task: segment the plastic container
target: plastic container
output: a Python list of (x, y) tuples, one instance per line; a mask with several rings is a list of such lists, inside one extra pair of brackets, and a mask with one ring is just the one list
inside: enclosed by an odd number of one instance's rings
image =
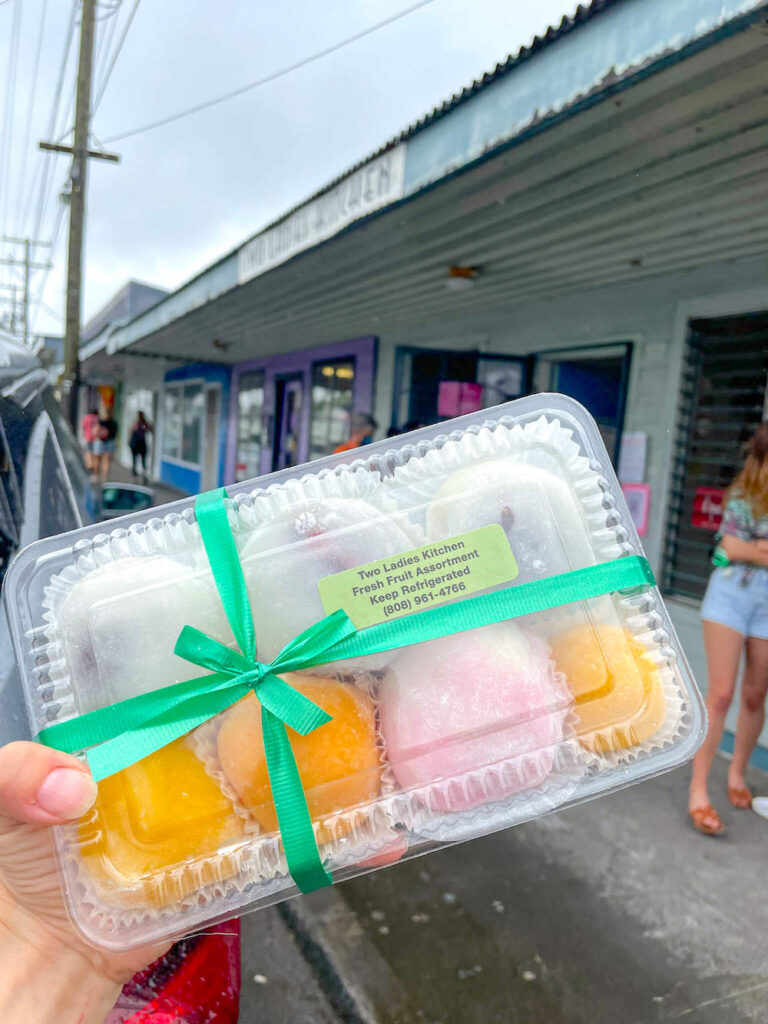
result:
[[(647, 587), (572, 603), (509, 621), (285, 677), (333, 715), (332, 722), (293, 743), (324, 866), (336, 881), (463, 839), (479, 836), (673, 769), (692, 756), (704, 736), (702, 703), (657, 589)], [(359, 593), (344, 607), (358, 628), (488, 592), (643, 553), (596, 425), (582, 406), (560, 395), (538, 395), (230, 488), (229, 517), (252, 603), (260, 661), (271, 660), (287, 641), (332, 610), (335, 594), (350, 594), (350, 573), (356, 574)], [(100, 784), (97, 806), (81, 823), (54, 830), (63, 883), (72, 919), (92, 943), (117, 950), (177, 935), (292, 896), (298, 891), (287, 871), (263, 762), (257, 699), (252, 695), (188, 735)], [(6, 577), (5, 596), (33, 730), (205, 672), (171, 653), (185, 623), (234, 646), (204, 551), (192, 499), (39, 542), (20, 553)]]

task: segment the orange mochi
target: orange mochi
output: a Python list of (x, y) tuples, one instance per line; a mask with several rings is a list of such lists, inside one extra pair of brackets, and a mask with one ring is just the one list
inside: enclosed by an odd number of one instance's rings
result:
[(571, 629), (551, 641), (551, 652), (557, 670), (562, 672), (575, 699), (578, 737), (583, 746), (598, 753), (604, 753), (634, 746), (652, 737), (662, 726), (666, 713), (666, 703), (658, 671), (645, 650), (627, 630), (616, 626), (600, 625), (582, 625)]
[(84, 864), (108, 900), (120, 904), (162, 906), (178, 901), (199, 887), (229, 877), (234, 870), (221, 859), (195, 865), (194, 860), (215, 854), (220, 848), (244, 839), (244, 823), (184, 738), (179, 739), (117, 774), (100, 781), (95, 809), (77, 825)]
[[(369, 696), (353, 685), (335, 680), (294, 673), (284, 677), (293, 687), (325, 710), (333, 719), (304, 737), (289, 728), (288, 733), (313, 821), (371, 800), (378, 795), (381, 770), (379, 751), (377, 747), (374, 704)], [(256, 695), (249, 695), (227, 712), (218, 734), (218, 753), (222, 770), (244, 805), (266, 833), (275, 831), (278, 825), (267, 772), (261, 725), (261, 707)], [(318, 832), (318, 841), (327, 842), (333, 837), (329, 829), (321, 826)], [(352, 823), (339, 822), (333, 827), (336, 835), (347, 833)]]

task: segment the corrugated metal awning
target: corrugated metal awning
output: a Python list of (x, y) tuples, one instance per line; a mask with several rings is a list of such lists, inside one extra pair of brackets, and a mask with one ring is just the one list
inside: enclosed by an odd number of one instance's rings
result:
[[(664, 69), (510, 148), (325, 243), (175, 319), (132, 345), (130, 350), (168, 356), (231, 362), (361, 335), (445, 320), (462, 313), (503, 307), (584, 289), (768, 252), (768, 36), (762, 22)], [(448, 266), (456, 263), (481, 267), (479, 282), (467, 292), (448, 293), (445, 286)]]

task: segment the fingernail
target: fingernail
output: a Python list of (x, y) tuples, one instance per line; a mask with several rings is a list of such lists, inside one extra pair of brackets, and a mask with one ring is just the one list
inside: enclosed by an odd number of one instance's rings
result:
[(46, 778), (38, 790), (37, 801), (40, 808), (49, 814), (63, 820), (70, 820), (81, 816), (92, 806), (97, 794), (97, 785), (88, 773), (70, 768), (61, 767), (53, 770)]

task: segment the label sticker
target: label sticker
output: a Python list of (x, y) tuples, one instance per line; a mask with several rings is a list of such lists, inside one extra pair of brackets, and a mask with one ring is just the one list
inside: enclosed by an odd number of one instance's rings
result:
[(518, 575), (518, 567), (502, 526), (494, 524), (426, 545), (326, 577), (318, 582), (319, 593), (326, 615), (342, 608), (358, 629), (454, 600), (512, 580)]

